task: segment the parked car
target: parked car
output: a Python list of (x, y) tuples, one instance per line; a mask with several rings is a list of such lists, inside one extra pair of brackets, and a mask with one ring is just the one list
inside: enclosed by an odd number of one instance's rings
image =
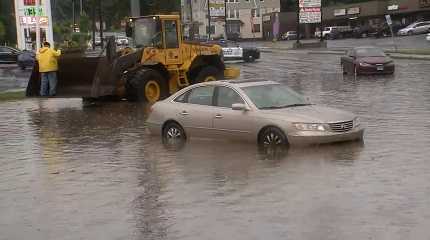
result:
[(281, 38), (283, 40), (293, 40), (297, 39), (297, 32), (295, 31), (288, 31), (282, 35)]
[(368, 46), (370, 47), (357, 47), (352, 49), (348, 51), (346, 55), (341, 57), (341, 62), (342, 70), (344, 74), (351, 73), (355, 75), (366, 74), (378, 74), (382, 73), (387, 74), (393, 74), (395, 70), (395, 66), (393, 60), (388, 56), (379, 48)]
[(271, 81), (217, 81), (200, 83), (185, 88), (165, 100), (155, 103), (151, 108), (151, 112), (147, 120), (148, 128), (153, 135), (160, 135), (169, 141), (181, 141), (187, 138), (199, 137), (208, 138), (220, 138), (226, 140), (240, 140), (257, 142), (263, 146), (278, 145), (285, 145), (318, 144), (362, 139), (364, 130), (357, 116), (352, 113), (328, 107), (320, 106), (309, 103), (305, 98), (288, 87), (279, 83)]
[[(323, 38), (330, 39), (337, 39), (352, 36), (353, 34), (353, 29), (349, 26), (333, 26), (329, 27), (325, 27), (323, 30)], [(316, 31), (315, 36), (318, 37), (319, 37), (321, 33), (319, 32), (318, 31), (319, 34), (318, 35)]]
[(426, 37), (426, 40), (429, 41), (430, 41), (430, 33), (428, 33)]
[(15, 48), (7, 46), (0, 46), (0, 63), (16, 63), (17, 61), (18, 56), (21, 52), (21, 51)]
[(364, 26), (355, 27), (353, 30), (353, 36), (356, 38), (365, 38), (369, 36), (373, 32), (375, 32), (374, 28), (368, 25), (364, 25)]
[(406, 27), (399, 30), (397, 34), (401, 36), (408, 35), (421, 34), (430, 32), (430, 21), (425, 21), (423, 22), (416, 22), (411, 24)]
[(206, 42), (212, 44), (217, 44), (221, 46), (223, 51), (224, 59), (227, 60), (242, 60), (246, 62), (254, 62), (255, 60), (260, 58), (260, 53), (259, 49), (252, 47), (243, 47), (241, 46), (236, 42), (223, 39), (219, 39), (221, 40)]
[(17, 59), (17, 63), (19, 67), (23, 70), (25, 70), (26, 67), (33, 67), (35, 63), (36, 59), (35, 58), (36, 54), (33, 51), (25, 50), (18, 55)]
[(127, 37), (123, 36), (118, 36), (116, 39), (116, 44), (119, 46), (125, 46), (129, 44), (129, 39)]

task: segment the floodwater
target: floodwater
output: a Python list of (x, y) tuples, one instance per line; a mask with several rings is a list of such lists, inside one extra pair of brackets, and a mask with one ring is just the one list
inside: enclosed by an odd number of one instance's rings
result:
[(256, 145), (196, 139), (175, 148), (164, 146), (161, 139), (147, 134), (144, 121), (148, 107), (142, 104), (122, 102), (107, 103), (102, 106), (83, 107), (80, 99), (30, 99), (0, 103), (0, 239), (203, 239), (233, 239), (237, 240), (270, 239), (427, 239), (430, 235), (430, 98), (429, 63), (424, 61), (397, 60), (396, 76), (360, 77), (356, 79), (341, 76), (338, 56), (299, 54), (264, 53), (261, 61), (251, 64), (240, 64), (243, 78), (263, 78), (281, 81), (310, 97), (313, 102), (341, 108), (359, 114), (366, 129), (364, 143), (349, 143), (301, 148), (292, 148), (276, 152), (261, 152)]

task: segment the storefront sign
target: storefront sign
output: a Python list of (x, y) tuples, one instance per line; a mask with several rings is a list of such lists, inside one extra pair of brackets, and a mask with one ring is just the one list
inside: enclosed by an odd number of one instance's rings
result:
[(225, 15), (225, 5), (224, 0), (211, 0), (209, 1), (210, 15), (212, 17), (224, 17)]
[(347, 10), (347, 14), (350, 15), (359, 14), (360, 12), (360, 8), (358, 7), (352, 7), (354, 8), (350, 8)]
[(420, 0), (420, 6), (421, 8), (430, 7), (430, 0)]
[(342, 16), (346, 15), (346, 9), (335, 9), (334, 12), (334, 16)]
[(36, 25), (37, 18), (39, 18), (39, 24), (42, 26), (47, 26), (48, 24), (48, 17), (44, 16), (40, 17), (22, 16), (20, 16), (20, 24), (23, 25)]
[(299, 19), (300, 23), (320, 23), (321, 21), (321, 12), (319, 7), (314, 7), (316, 8), (301, 8), (300, 10)]
[(398, 10), (399, 9), (399, 5), (394, 4), (392, 5), (387, 6), (387, 10), (390, 11)]
[(25, 7), (24, 10), (24, 15), (27, 16), (44, 16), (45, 14), (43, 12), (43, 7), (39, 7), (39, 8), (33, 6), (31, 7)]
[(321, 0), (299, 0), (299, 7), (302, 8), (306, 8), (321, 7)]

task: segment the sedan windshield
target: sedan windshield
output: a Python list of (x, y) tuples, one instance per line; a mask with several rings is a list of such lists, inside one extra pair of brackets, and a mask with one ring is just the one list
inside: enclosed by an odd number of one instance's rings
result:
[(377, 48), (360, 48), (356, 50), (356, 53), (358, 57), (381, 57), (385, 56), (385, 53), (381, 50)]
[(288, 87), (280, 84), (271, 84), (267, 85), (261, 85), (257, 86), (243, 87), (242, 89), (255, 105), (260, 109), (271, 109), (292, 107), (310, 105), (310, 103), (305, 100), (304, 97), (294, 91)]

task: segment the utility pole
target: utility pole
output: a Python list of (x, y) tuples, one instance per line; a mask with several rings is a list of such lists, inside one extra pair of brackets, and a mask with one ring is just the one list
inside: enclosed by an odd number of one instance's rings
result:
[(39, 50), (41, 45), (40, 32), (40, 16), (39, 12), (40, 6), (40, 0), (36, 0), (36, 18), (36, 51), (38, 51)]
[(99, 10), (98, 8), (99, 12), (99, 29), (101, 44), (101, 45), (102, 50), (104, 45), (103, 32), (103, 24), (102, 7), (102, 1), (100, 0), (98, 0)]
[(95, 44), (96, 26), (96, 0), (92, 0), (92, 9), (91, 13), (92, 23), (92, 49), (95, 50)]
[(193, 6), (192, 4), (193, 0), (189, 0), (190, 8), (190, 24), (191, 22), (190, 26), (189, 33), (190, 40), (194, 40), (194, 29), (193, 12)]
[(229, 39), (228, 38), (227, 35), (228, 31), (227, 26), (227, 13), (228, 15), (227, 10), (227, 0), (224, 0), (224, 5), (225, 13), (225, 17), (224, 15), (225, 19), (224, 18), (225, 22), (225, 40)]
[(132, 17), (136, 17), (140, 16), (140, 0), (130, 0), (131, 14)]
[(72, 23), (73, 32), (75, 32), (76, 22), (75, 6), (75, 0), (72, 0), (72, 13), (73, 25)]
[(207, 0), (207, 6), (208, 22), (208, 40), (212, 39), (211, 38), (211, 23), (210, 8), (210, 0)]
[(296, 41), (297, 45), (298, 46), (300, 42), (300, 8), (299, 1), (297, 1), (297, 6), (296, 4), (297, 10), (297, 16), (296, 29), (297, 37)]
[(83, 0), (80, 0), (80, 16), (84, 15), (83, 14)]
[(323, 34), (322, 35), (323, 31), (323, 9), (322, 0), (321, 1), (320, 12), (321, 16), (320, 29), (321, 34), (320, 37), (320, 42), (323, 42), (324, 41)]

